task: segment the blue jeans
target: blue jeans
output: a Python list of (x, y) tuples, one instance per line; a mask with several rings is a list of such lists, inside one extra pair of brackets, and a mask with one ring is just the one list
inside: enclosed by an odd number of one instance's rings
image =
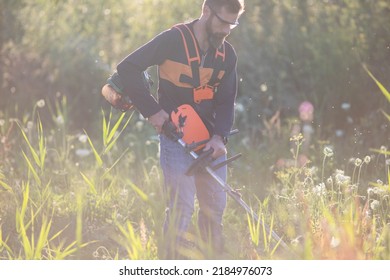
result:
[[(179, 144), (174, 142), (163, 135), (160, 135), (160, 161), (164, 176), (164, 189), (168, 198), (167, 213), (164, 225), (164, 232), (167, 233), (168, 229), (172, 226), (177, 235), (176, 241), (178, 246), (184, 241), (183, 236), (186, 232), (191, 222), (194, 209), (195, 196), (197, 197), (199, 204), (198, 226), (203, 239), (211, 244), (215, 250), (221, 251), (223, 246), (222, 227), (222, 218), (227, 199), (226, 193), (210, 175), (205, 172), (200, 172), (192, 176), (187, 176), (185, 173), (194, 160)], [(220, 178), (226, 182), (227, 174), (227, 168), (225, 166), (215, 171)], [(214, 165), (226, 159), (226, 155), (214, 160)]]

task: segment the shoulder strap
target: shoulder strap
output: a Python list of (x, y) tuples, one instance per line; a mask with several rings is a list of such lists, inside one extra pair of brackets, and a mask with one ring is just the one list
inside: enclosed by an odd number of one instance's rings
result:
[(183, 42), (187, 57), (188, 64), (191, 68), (192, 72), (192, 78), (186, 75), (182, 74), (180, 77), (180, 81), (182, 82), (191, 84), (194, 88), (200, 87), (200, 79), (199, 68), (201, 61), (196, 41), (194, 35), (189, 27), (185, 24), (179, 24), (174, 26), (174, 28), (178, 29), (181, 34)]
[(212, 75), (209, 82), (207, 83), (212, 86), (213, 86), (220, 81), (219, 77), (218, 77), (220, 72), (223, 68), (223, 64), (225, 61), (225, 44), (222, 44), (222, 46), (216, 50), (215, 59), (216, 60), (213, 71)]
[[(187, 24), (178, 24), (174, 26), (180, 33), (183, 41), (183, 43), (186, 53), (188, 64), (191, 68), (192, 72), (192, 78), (183, 74), (179, 77), (181, 82), (191, 84), (194, 88), (198, 88), (200, 85), (200, 80), (199, 67), (201, 63), (201, 60), (195, 37), (193, 33)], [(221, 81), (218, 76), (223, 67), (225, 60), (225, 43), (221, 47), (216, 50), (215, 57), (215, 62), (213, 72), (208, 85), (213, 86)]]

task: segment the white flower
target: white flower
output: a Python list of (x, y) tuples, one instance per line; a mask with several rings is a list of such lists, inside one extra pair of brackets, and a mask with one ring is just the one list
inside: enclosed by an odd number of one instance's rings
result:
[(356, 158), (354, 164), (356, 164), (354, 165), (358, 167), (362, 164), (362, 160), (360, 158)]
[(314, 187), (313, 189), (313, 193), (318, 196), (322, 196), (326, 194), (326, 188), (324, 183), (320, 183), (320, 184)]
[(344, 170), (336, 169), (334, 173), (335, 175), (335, 176), (339, 174), (340, 175), (344, 175), (345, 174)]
[(4, 119), (0, 119), (0, 126), (3, 126), (5, 124), (5, 120)]
[(364, 159), (364, 161), (367, 165), (371, 160), (371, 157), (370, 156), (366, 156)]
[(84, 134), (81, 134), (78, 138), (78, 140), (82, 143), (86, 143), (88, 139), (88, 136)]
[(349, 176), (346, 176), (342, 174), (336, 174), (335, 176), (336, 182), (337, 184), (342, 185), (346, 185), (350, 183), (351, 179)]
[(376, 200), (373, 200), (370, 205), (370, 208), (373, 210), (375, 210), (379, 208), (380, 204), (380, 202)]
[(36, 107), (43, 108), (45, 106), (45, 102), (44, 99), (39, 99), (41, 100), (37, 101), (36, 105), (38, 106)]
[(333, 155), (333, 151), (330, 147), (326, 146), (323, 151), (324, 155), (327, 157), (332, 157)]

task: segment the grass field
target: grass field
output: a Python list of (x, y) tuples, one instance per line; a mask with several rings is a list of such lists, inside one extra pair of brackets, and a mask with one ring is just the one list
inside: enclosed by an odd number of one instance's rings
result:
[[(67, 99), (61, 96), (52, 107), (44, 100), (39, 100), (22, 119), (8, 118), (11, 113), (3, 112), (0, 124), (0, 259), (162, 259), (166, 258), (162, 233), (165, 206), (161, 171), (159, 167), (158, 140), (145, 120), (133, 113), (122, 113), (111, 111), (103, 111), (96, 131), (70, 131), (71, 116), (67, 113)], [(335, 160), (335, 152), (330, 146), (334, 143), (321, 144), (315, 139), (317, 149), (312, 151), (314, 160), (303, 166), (298, 166), (299, 148), (304, 140), (299, 137), (290, 140), (296, 143), (297, 150), (292, 153), (292, 166), (278, 170), (271, 170), (262, 162), (260, 151), (248, 151), (240, 139), (230, 141), (230, 149), (244, 152), (244, 162), (234, 163), (229, 169), (229, 182), (241, 193), (243, 198), (260, 218), (258, 223), (230, 198), (224, 217), (225, 255), (217, 256), (201, 242), (195, 225), (190, 229), (189, 237), (195, 245), (186, 254), (193, 259), (223, 258), (234, 259), (390, 259), (390, 153), (385, 139), (382, 147), (373, 147), (367, 155), (342, 155), (349, 160), (341, 163)], [(277, 244), (263, 225), (267, 225), (287, 243), (290, 249), (286, 250)], [(390, 100), (388, 91), (380, 87), (386, 98)], [(262, 191), (253, 189), (262, 181)], [(269, 151), (278, 150), (279, 146), (270, 146)], [(40, 119), (45, 112), (50, 118)]]

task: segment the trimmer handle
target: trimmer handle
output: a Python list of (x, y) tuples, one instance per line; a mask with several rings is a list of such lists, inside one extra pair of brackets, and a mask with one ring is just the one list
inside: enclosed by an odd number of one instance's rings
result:
[(183, 137), (183, 133), (179, 131), (177, 131), (177, 128), (174, 123), (169, 120), (166, 120), (163, 125), (162, 128), (162, 133), (170, 139), (175, 142), (176, 142)]

